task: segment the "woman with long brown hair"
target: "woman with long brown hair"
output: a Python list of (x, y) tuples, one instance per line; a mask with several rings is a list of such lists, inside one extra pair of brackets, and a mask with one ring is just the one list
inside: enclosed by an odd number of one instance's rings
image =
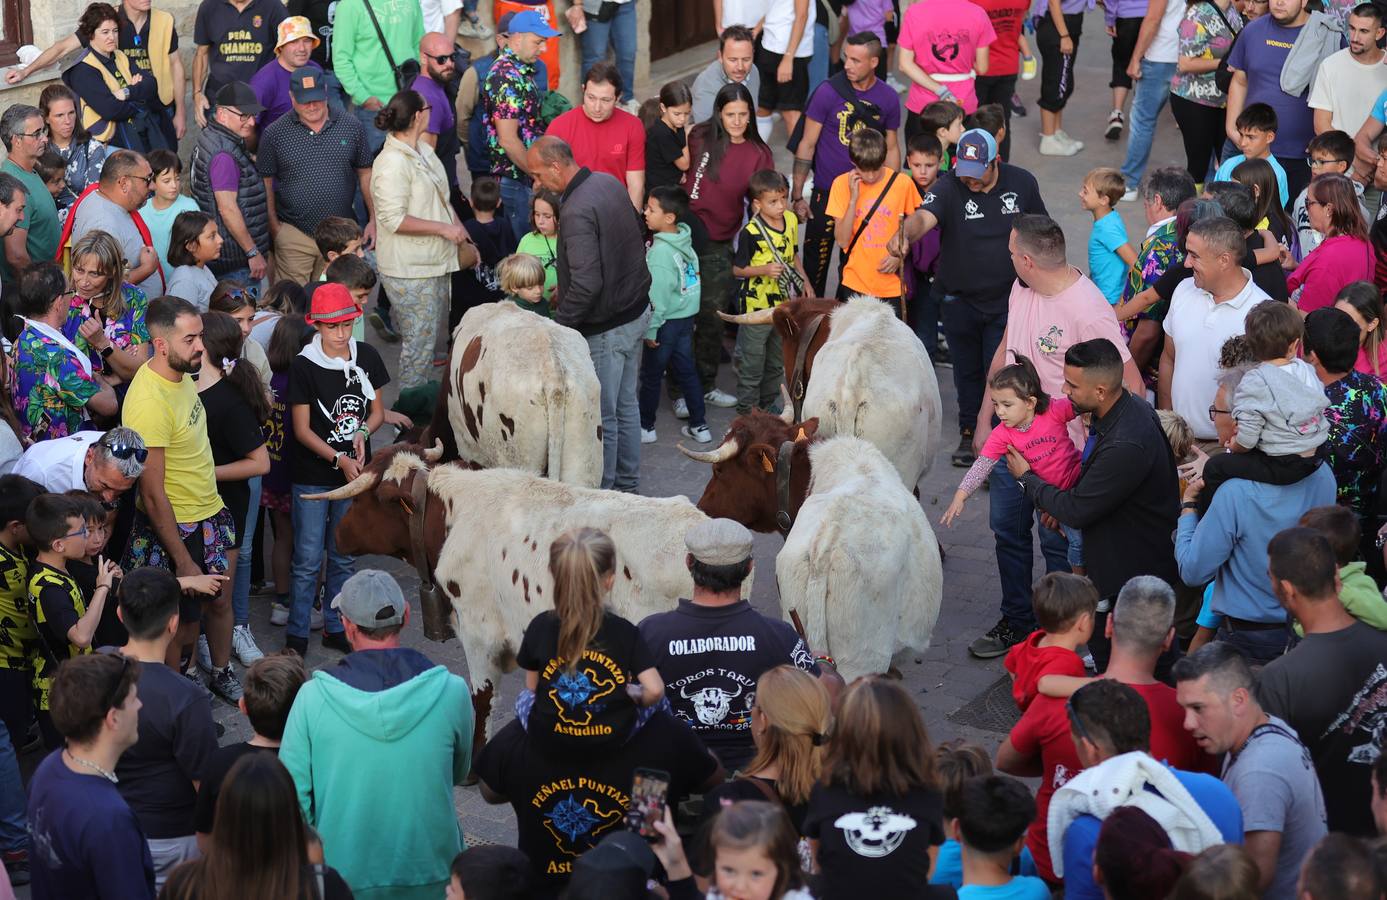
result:
[(525, 673), (527, 693), (518, 701), (517, 712), (532, 738), (547, 748), (561, 750), (590, 749), (626, 740), (638, 723), (636, 706), (650, 707), (664, 699), (664, 683), (653, 664), (653, 656), (635, 625), (606, 608), (606, 598), (616, 575), (616, 549), (609, 535), (595, 528), (576, 528), (557, 537), (549, 548), (549, 564), (555, 609), (538, 614), (527, 627), (516, 660)]
[(1314, 180), (1307, 189), (1306, 210), (1312, 229), (1324, 235), (1324, 240), (1299, 264), (1288, 278), (1288, 288), (1294, 293), (1299, 290), (1295, 303), (1302, 314), (1333, 305), (1340, 289), (1355, 281), (1373, 281), (1376, 259), (1352, 182), (1343, 175), (1325, 175)]
[(171, 873), (160, 895), (161, 900), (241, 900), (252, 897), (258, 900), (351, 900), (352, 891), (334, 869), (309, 863), (309, 833), (304, 821), (292, 778), (273, 753), (251, 753), (233, 765), (219, 793), (209, 847), (204, 858), (182, 864)]
[(822, 874), (821, 900), (857, 899), (865, 885), (881, 897), (915, 896), (927, 884), (934, 859), (944, 839), (941, 795), (935, 765), (935, 752), (920, 711), (910, 695), (898, 682), (870, 675), (854, 682), (842, 697), (824, 765), (824, 775), (812, 793), (804, 825)]

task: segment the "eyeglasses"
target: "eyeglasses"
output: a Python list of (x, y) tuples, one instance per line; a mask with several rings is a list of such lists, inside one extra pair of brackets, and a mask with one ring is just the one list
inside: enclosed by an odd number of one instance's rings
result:
[(87, 537), (89, 534), (89, 527), (84, 522), (83, 526), (76, 531), (63, 535), (62, 539), (81, 537)]
[(438, 55), (433, 55), (429, 54), (428, 58), (433, 60), (438, 65), (442, 65), (452, 60), (454, 55), (450, 54)]
[(131, 658), (127, 656), (121, 655), (122, 665), (120, 672), (114, 683), (112, 685), (105, 701), (103, 713), (115, 708), (117, 698), (121, 685), (125, 683), (126, 676), (131, 666)]
[(1316, 159), (1311, 157), (1307, 157), (1306, 162), (1310, 168), (1314, 169), (1329, 165), (1349, 162), (1348, 160), (1340, 159)]
[(133, 173), (128, 176), (144, 181), (147, 189), (151, 187), (154, 177), (152, 174), (148, 175), (133, 174)]
[(1093, 744), (1097, 743), (1086, 730), (1081, 719), (1074, 708), (1072, 698), (1066, 701), (1066, 712), (1073, 728), (1080, 738), (1088, 741)]
[(1209, 419), (1212, 422), (1216, 420), (1215, 418), (1217, 414), (1232, 415), (1231, 410), (1220, 409), (1216, 407), (1216, 404), (1211, 404), (1208, 410)]
[(125, 443), (117, 438), (109, 438), (105, 436), (98, 443), (113, 457), (126, 461), (133, 457), (137, 462), (142, 464), (146, 461), (148, 454), (147, 448)]
[(426, 105), (421, 108), (420, 113), (428, 112), (432, 109), (431, 105)]
[(227, 111), (236, 116), (243, 122), (254, 118), (256, 114), (251, 114), (240, 112), (240, 111), (230, 107), (224, 107)]
[(49, 128), (45, 126), (33, 132), (25, 132), (17, 133), (16, 136), (36, 139), (49, 136)]

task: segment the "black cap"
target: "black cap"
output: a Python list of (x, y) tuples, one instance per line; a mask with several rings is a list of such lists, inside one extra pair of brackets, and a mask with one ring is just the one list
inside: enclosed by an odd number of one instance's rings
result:
[(595, 847), (585, 853), (574, 863), (572, 876), (565, 896), (577, 900), (644, 900), (649, 896), (646, 885), (656, 863), (654, 853), (646, 841), (631, 831), (622, 830), (612, 832)]
[(244, 114), (249, 115), (258, 115), (265, 111), (265, 107), (261, 104), (252, 88), (244, 82), (238, 81), (233, 81), (221, 87), (214, 98), (217, 107), (234, 107)]
[(465, 895), (494, 900), (527, 900), (532, 894), (531, 864), (527, 856), (516, 848), (496, 845), (472, 846), (458, 854), (451, 868), (457, 875)]

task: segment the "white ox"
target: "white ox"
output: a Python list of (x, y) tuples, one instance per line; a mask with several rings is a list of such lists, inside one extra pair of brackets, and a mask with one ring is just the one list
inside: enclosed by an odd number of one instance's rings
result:
[(461, 457), (487, 468), (516, 468), (575, 485), (595, 487), (600, 483), (602, 468), (600, 389), (587, 345), (579, 333), (507, 302), (486, 303), (468, 310), (453, 335), (449, 382), (443, 387), (447, 397), (448, 419)]
[(810, 646), (836, 659), (840, 673), (849, 682), (860, 675), (886, 672), (895, 658), (908, 651), (927, 649), (939, 614), (942, 591), (942, 567), (937, 541), (918, 501), (893, 475), (892, 465), (880, 451), (862, 439), (842, 436), (812, 443), (808, 450), (811, 467), (809, 490), (775, 563), (783, 608), (799, 610)]
[[(797, 300), (766, 311), (723, 318), (745, 324), (774, 324), (782, 340), (787, 380), (791, 379), (799, 343), (805, 338), (814, 315), (828, 314), (804, 356), (808, 376), (801, 420), (818, 417), (821, 435), (849, 435), (865, 439), (878, 448), (896, 469), (902, 482), (912, 491), (934, 460), (940, 440), (942, 409), (936, 375), (922, 344), (906, 324), (895, 317), (888, 305), (874, 298), (857, 295), (845, 303), (822, 300)], [(789, 422), (794, 415), (788, 400), (783, 417)]]

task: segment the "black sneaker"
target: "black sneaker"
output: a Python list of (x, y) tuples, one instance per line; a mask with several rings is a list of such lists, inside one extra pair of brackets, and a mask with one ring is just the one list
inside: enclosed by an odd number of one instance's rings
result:
[(11, 885), (20, 886), (29, 884), (31, 880), (29, 861), (29, 854), (27, 850), (18, 850), (3, 852), (3, 864)]
[(290, 635), (286, 635), (283, 649), (295, 652), (302, 658), (306, 658), (308, 649), (308, 643), (307, 638), (303, 638)]
[(209, 686), (214, 693), (233, 706), (243, 697), (243, 689), (231, 665), (228, 663), (223, 669), (212, 671), (209, 681)]
[(382, 309), (378, 307), (367, 316), (369, 322), (383, 340), (390, 343), (400, 342), (400, 336), (393, 326), (391, 321), (389, 309)]
[(972, 466), (976, 459), (972, 446), (973, 436), (973, 431), (969, 429), (961, 433), (959, 446), (952, 455), (951, 460), (953, 466), (967, 468)]
[(346, 654), (352, 653), (352, 649), (345, 635), (345, 632), (330, 632), (324, 631), (321, 640), (322, 646), (326, 649), (334, 650)]
[(1104, 136), (1107, 141), (1114, 142), (1120, 138), (1124, 127), (1125, 121), (1123, 111), (1114, 109), (1111, 113), (1108, 119)]
[(1018, 94), (1014, 93), (1009, 101), (1009, 105), (1014, 116), (1023, 117), (1027, 116), (1027, 110), (1025, 105), (1022, 101)]
[(969, 653), (975, 657), (982, 659), (989, 659), (1005, 655), (1011, 647), (1025, 639), (1026, 635), (1014, 629), (1006, 619), (1000, 619), (996, 625), (987, 633), (970, 644)]

